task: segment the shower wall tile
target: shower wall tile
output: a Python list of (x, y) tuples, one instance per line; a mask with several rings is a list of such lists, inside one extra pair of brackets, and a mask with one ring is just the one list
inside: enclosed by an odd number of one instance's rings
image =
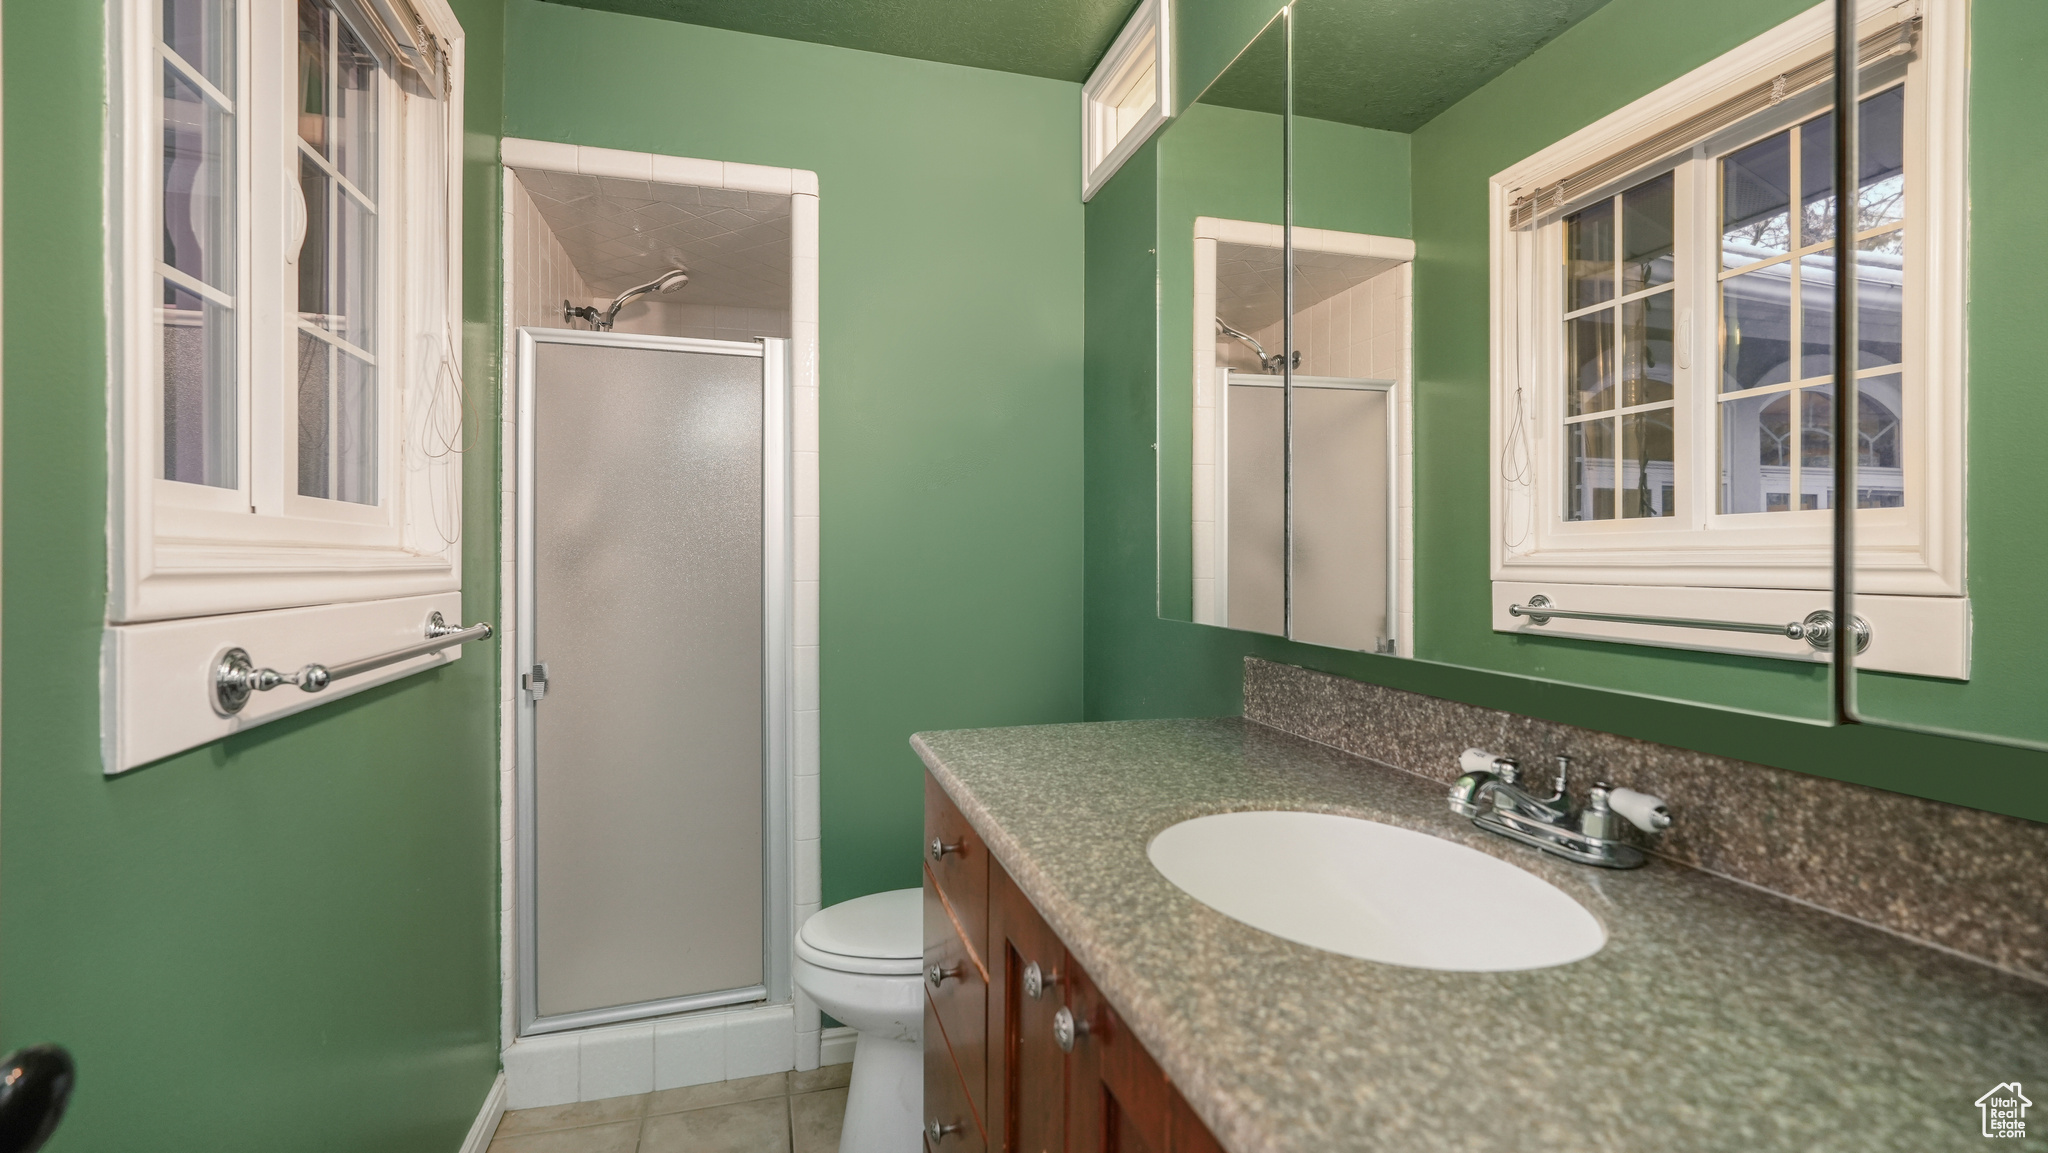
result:
[(796, 581), (794, 592), (795, 629), (794, 644), (801, 647), (814, 647), (819, 644), (820, 622), (820, 585), (818, 581)]
[(819, 741), (820, 735), (820, 710), (799, 710), (796, 714), (796, 772), (800, 775), (820, 773)]
[(820, 802), (819, 777), (812, 775), (798, 775), (796, 779), (796, 813), (795, 817), (796, 835), (799, 841), (816, 840), (820, 837)]

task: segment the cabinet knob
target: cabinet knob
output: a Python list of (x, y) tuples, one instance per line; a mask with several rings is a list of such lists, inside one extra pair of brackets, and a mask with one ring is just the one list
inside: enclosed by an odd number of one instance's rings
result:
[(1062, 1006), (1055, 1014), (1053, 1025), (1054, 1040), (1062, 1051), (1069, 1053), (1073, 1051), (1078, 1038), (1088, 1035), (1090, 1031), (1087, 1021), (1077, 1019), (1068, 1007)]
[(1036, 961), (1031, 961), (1025, 968), (1022, 977), (1022, 988), (1026, 995), (1034, 1000), (1042, 999), (1048, 988), (1058, 983), (1058, 974), (1046, 975)]
[(961, 973), (959, 966), (943, 967), (938, 963), (934, 962), (926, 970), (926, 979), (929, 985), (935, 990), (939, 989), (947, 979), (957, 979)]
[(929, 854), (932, 861), (937, 862), (947, 855), (960, 853), (963, 846), (959, 843), (945, 843), (940, 837), (934, 837), (929, 846)]
[(962, 1125), (955, 1123), (943, 1123), (934, 1117), (928, 1120), (925, 1126), (925, 1135), (929, 1141), (936, 1145), (948, 1136), (962, 1132)]

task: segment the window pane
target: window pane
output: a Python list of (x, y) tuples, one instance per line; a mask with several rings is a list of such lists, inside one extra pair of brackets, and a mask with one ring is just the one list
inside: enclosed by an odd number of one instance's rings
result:
[(377, 504), (378, 424), (378, 396), (375, 367), (315, 335), (303, 331), (299, 334), (298, 417), (298, 494), (363, 504)]
[(1903, 507), (1905, 503), (1900, 441), (1904, 408), (1901, 375), (1895, 373), (1859, 380), (1859, 407), (1858, 506), (1862, 508)]
[(1725, 513), (1754, 513), (1790, 509), (1792, 434), (1790, 418), (1790, 394), (1782, 392), (1721, 402), (1721, 460), (1722, 488), (1721, 511)]
[(1790, 262), (1784, 262), (1722, 281), (1722, 391), (1734, 391), (1789, 381), (1791, 327), (1790, 296)]
[(1901, 363), (1903, 358), (1903, 332), (1904, 228), (1865, 239), (1857, 243), (1857, 266), (1859, 369)]
[(181, 482), (231, 488), (238, 484), (238, 439), (234, 320), (232, 311), (164, 280), (161, 321), (163, 337), (163, 478)]
[(1799, 390), (1797, 394), (1801, 416), (1799, 442), (1800, 488), (1798, 508), (1802, 510), (1832, 509), (1833, 480), (1832, 473), (1832, 386)]
[(1614, 407), (1615, 363), (1614, 313), (1610, 308), (1567, 321), (1568, 364), (1573, 377), (1567, 398), (1568, 416), (1608, 410)]
[(376, 270), (376, 217), (344, 190), (337, 195), (339, 211), (336, 222), (334, 272), (334, 297), (342, 309), (335, 319), (334, 332), (367, 351), (374, 348), (373, 329), (374, 278)]
[(1661, 409), (1625, 415), (1621, 418), (1623, 438), (1620, 508), (1623, 518), (1661, 517), (1673, 515), (1675, 483), (1672, 409)]
[(298, 90), (299, 112), (299, 135), (321, 156), (329, 155), (328, 118), (330, 99), (330, 28), (329, 9), (314, 0), (300, 0), (298, 7), (299, 43)]
[(1789, 129), (1738, 151), (1721, 160), (1723, 255), (1723, 268), (1734, 268), (1789, 251), (1790, 157), (1790, 133)]
[(235, 10), (232, 0), (163, 0), (161, 10), (163, 43), (219, 90), (230, 93), (234, 91), (234, 44)]
[[(1858, 508), (1902, 507), (1905, 499), (1900, 447), (1902, 400), (1900, 375), (1889, 374), (1858, 381)], [(1800, 447), (1802, 474), (1802, 508), (1824, 509), (1833, 508), (1832, 443), (1833, 413), (1832, 408), (1833, 386), (1825, 385), (1800, 390), (1802, 416)]]
[(333, 435), (334, 499), (371, 506), (377, 503), (378, 398), (375, 367), (345, 352), (337, 355), (340, 376), (335, 390)]
[(330, 135), (334, 149), (332, 157), (340, 173), (367, 195), (375, 196), (377, 129), (377, 63), (365, 44), (346, 23), (338, 23), (336, 42), (334, 111)]
[(1614, 293), (1614, 202), (1609, 198), (1566, 217), (1566, 251), (1568, 283), (1567, 312), (1612, 299)]
[(1801, 257), (1801, 346), (1799, 375), (1801, 379), (1830, 378), (1832, 374), (1834, 283), (1834, 253), (1830, 250)]
[(163, 263), (230, 294), (234, 291), (234, 130), (232, 118), (204, 97), (196, 87), (166, 62), (164, 66), (163, 133)]
[[(1860, 102), (1858, 232), (1866, 231), (1902, 221), (1905, 217), (1905, 185), (1903, 167), (1904, 87), (1896, 87)], [(1801, 125), (1801, 164), (1802, 244), (1809, 245), (1834, 238), (1833, 166), (1834, 131), (1831, 113)]]
[(1810, 245), (1832, 239), (1834, 235), (1833, 162), (1834, 132), (1832, 114), (1828, 113), (1799, 127), (1801, 156), (1800, 171), (1802, 245)]
[[(1858, 242), (1858, 369), (1898, 364), (1902, 362), (1903, 296), (1903, 229)], [(1804, 379), (1832, 378), (1834, 261), (1832, 250), (1801, 257), (1802, 304), (1801, 375)]]
[(1903, 142), (1904, 88), (1900, 86), (1863, 100), (1860, 104), (1858, 230), (1865, 231), (1905, 220), (1905, 192)]
[(334, 271), (331, 266), (335, 208), (335, 190), (332, 179), (315, 160), (302, 154), (300, 158), (301, 184), (307, 215), (307, 226), (297, 265), (299, 284), (298, 309), (307, 321), (331, 328), (330, 318), (340, 305), (332, 289)]
[(1622, 406), (1632, 406), (1671, 400), (1673, 396), (1673, 292), (1663, 292), (1622, 304), (1623, 345)]
[(1624, 294), (1671, 282), (1673, 274), (1673, 174), (1667, 173), (1623, 192), (1622, 270)]
[(298, 334), (297, 445), (298, 494), (305, 496), (326, 498), (331, 496), (330, 447), (332, 387), (335, 376), (333, 361), (338, 351), (330, 343), (312, 334), (302, 331)]
[(1568, 486), (1566, 519), (1576, 521), (1613, 519), (1615, 514), (1614, 470), (1614, 422), (1610, 419), (1599, 419), (1568, 425)]

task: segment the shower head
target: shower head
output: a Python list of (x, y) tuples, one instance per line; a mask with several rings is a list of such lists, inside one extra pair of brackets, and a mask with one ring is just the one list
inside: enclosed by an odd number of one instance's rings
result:
[(646, 283), (633, 287), (620, 294), (611, 304), (601, 320), (596, 322), (596, 327), (602, 331), (610, 331), (618, 313), (625, 305), (645, 295), (672, 293), (684, 287), (691, 277), (685, 269), (675, 268)]

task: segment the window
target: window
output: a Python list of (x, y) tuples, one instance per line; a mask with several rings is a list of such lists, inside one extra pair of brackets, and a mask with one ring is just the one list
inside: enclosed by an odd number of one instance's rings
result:
[[(245, 644), (253, 612), (326, 607), (334, 629), (306, 624), (293, 635), (332, 639), (316, 660), (336, 662), (394, 646), (361, 637), (367, 620), (425, 617), (422, 598), (459, 592), (461, 396), (457, 349), (461, 31), (443, 2), (395, 0), (114, 0), (109, 204), (113, 335), (109, 638), (111, 692), (143, 675), (119, 664), (177, 630), (198, 648)], [(237, 724), (264, 719), (284, 706), (266, 701)], [(286, 655), (255, 653), (258, 662), (285, 667)], [(138, 747), (174, 752), (146, 735)], [(435, 606), (459, 616), (459, 598)]]
[(1168, 0), (1143, 0), (1083, 88), (1083, 200), (1087, 201), (1172, 114), (1170, 73)]
[[(1531, 626), (1505, 609), (1540, 592), (1558, 606), (1660, 616), (1798, 620), (1828, 587), (1832, 489), (1832, 309), (1837, 229), (1827, 11), (1818, 7), (1494, 177), (1494, 593), (1496, 629), (1518, 632)], [(1858, 257), (1858, 595), (1876, 630), (1866, 667), (1966, 677), (1969, 621), (1962, 562), (1962, 271), (1965, 216), (1965, 9), (1954, 0), (1865, 11), (1858, 181), (1850, 226)], [(1552, 620), (1545, 634), (1816, 659), (1802, 643), (1779, 638)]]

